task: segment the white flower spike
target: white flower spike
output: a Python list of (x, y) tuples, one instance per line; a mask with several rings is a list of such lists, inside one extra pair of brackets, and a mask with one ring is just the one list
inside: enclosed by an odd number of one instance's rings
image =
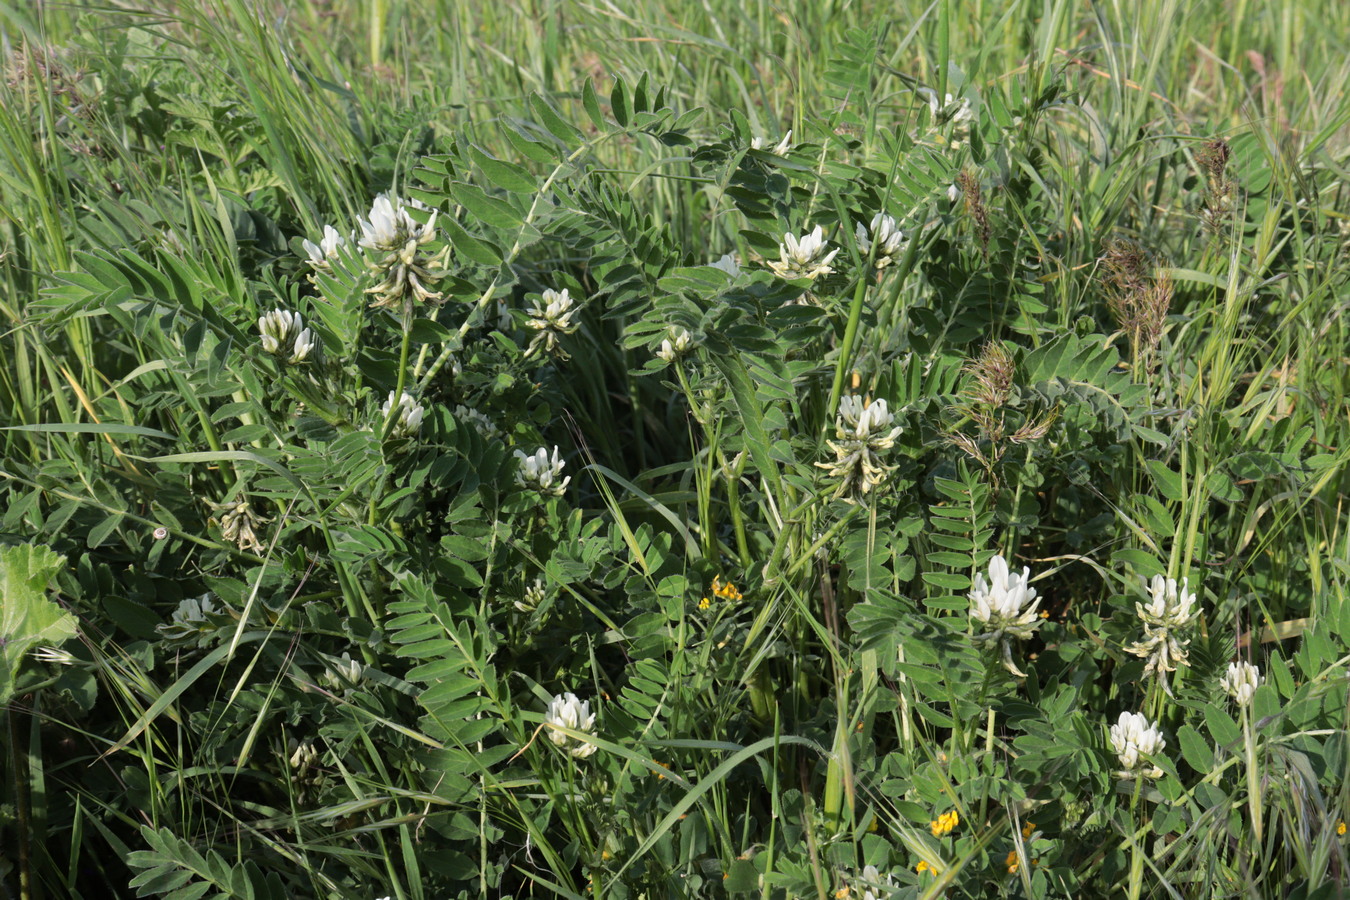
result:
[(301, 314), (285, 310), (275, 310), (260, 317), (258, 323), (262, 347), (265, 352), (280, 357), (290, 364), (297, 364), (307, 359), (315, 346), (313, 331), (304, 327)]
[(836, 439), (825, 443), (836, 455), (834, 462), (814, 463), (840, 482), (833, 496), (849, 503), (856, 503), (885, 481), (892, 468), (881, 461), (881, 454), (891, 449), (903, 429), (894, 423), (894, 417), (885, 400), (868, 401), (858, 395), (846, 395), (841, 398), (835, 425)]
[(1150, 723), (1142, 713), (1122, 712), (1116, 725), (1110, 727), (1110, 738), (1112, 746), (1123, 768), (1117, 775), (1126, 780), (1137, 778), (1158, 778), (1163, 774), (1162, 769), (1150, 762), (1150, 758), (1159, 755), (1167, 745), (1156, 725)]
[[(413, 437), (418, 433), (425, 414), (425, 408), (421, 405), (407, 392), (403, 392), (397, 401), (396, 417), (391, 436), (396, 439)], [(387, 400), (381, 407), (381, 421), (387, 420), (391, 411), (395, 406), (395, 393), (391, 391)]]
[(826, 254), (822, 227), (818, 225), (810, 232), (797, 237), (785, 232), (780, 249), (780, 260), (769, 264), (770, 268), (780, 277), (786, 279), (812, 279), (834, 272), (830, 263), (839, 251), (838, 247)]
[[(547, 724), (593, 735), (596, 715), (590, 712), (589, 701), (581, 701), (573, 694), (568, 692), (554, 697), (549, 707), (546, 719)], [(550, 728), (549, 738), (559, 747), (570, 748), (568, 752), (575, 758), (588, 758), (598, 749), (595, 744), (575, 739), (563, 732)]]
[(332, 225), (325, 225), (320, 243), (316, 244), (308, 240), (302, 240), (302, 246), (306, 251), (310, 264), (314, 269), (325, 271), (329, 269), (332, 261), (337, 258), (340, 248), (346, 245), (347, 241)]
[(859, 251), (865, 258), (871, 254), (873, 246), (876, 245), (876, 255), (872, 263), (878, 270), (898, 260), (903, 254), (907, 245), (904, 235), (898, 227), (894, 218), (878, 212), (872, 219), (869, 228), (858, 222), (855, 233)]
[(438, 270), (448, 258), (449, 246), (435, 257), (427, 257), (418, 250), (438, 236), (435, 224), (438, 213), (434, 210), (426, 224), (419, 224), (408, 211), (408, 206), (426, 211), (425, 204), (380, 194), (374, 201), (368, 218), (358, 222), (362, 234), (358, 245), (374, 254), (375, 258), (368, 261), (368, 269), (382, 277), (381, 281), (365, 291), (378, 297), (372, 307), (402, 307), (410, 314), (412, 301), (435, 302), (441, 300), (442, 295), (429, 289), (426, 284), (444, 277), (445, 273)]
[(677, 359), (685, 355), (693, 345), (692, 338), (688, 331), (682, 328), (672, 328), (669, 338), (663, 339), (661, 348), (656, 351), (656, 356), (668, 363), (672, 363)]
[[(788, 130), (780, 142), (768, 151), (777, 156), (782, 157), (786, 155), (791, 145), (792, 130)], [(756, 137), (752, 139), (751, 145), (752, 149), (762, 150), (766, 149), (767, 140), (762, 137)]]
[(565, 360), (569, 358), (558, 343), (561, 335), (574, 333), (579, 326), (573, 319), (581, 309), (570, 296), (568, 290), (559, 291), (545, 290), (541, 298), (533, 301), (533, 305), (527, 312), (526, 327), (536, 331), (525, 353), (527, 359), (540, 352), (555, 353), (561, 359)]
[(517, 448), (514, 453), (519, 463), (519, 467), (516, 473), (517, 484), (528, 489), (532, 489), (544, 496), (562, 497), (571, 477), (561, 477), (565, 463), (560, 457), (556, 444), (550, 457), (547, 448), (541, 447), (533, 454), (528, 455)]
[(1145, 582), (1150, 594), (1149, 604), (1136, 603), (1136, 611), (1144, 626), (1144, 639), (1126, 647), (1128, 652), (1147, 659), (1145, 674), (1153, 674), (1162, 679), (1164, 689), (1171, 695), (1165, 676), (1179, 665), (1188, 665), (1188, 639), (1184, 640), (1179, 636), (1182, 629), (1190, 623), (1194, 616), (1196, 595), (1188, 590), (1188, 581), (1184, 579), (1179, 586), (1175, 579), (1156, 574), (1150, 582)]
[(739, 277), (741, 270), (736, 258), (735, 254), (727, 253), (714, 262), (710, 263), (709, 265), (720, 269), (732, 277)]
[(1226, 673), (1220, 678), (1220, 686), (1237, 704), (1241, 708), (1250, 705), (1255, 692), (1263, 680), (1258, 667), (1244, 661), (1229, 663)]
[(1001, 643), (1004, 666), (1017, 677), (1026, 677), (1011, 660), (1011, 638), (1029, 639), (1042, 622), (1037, 613), (1036, 589), (1029, 587), (1029, 568), (1025, 567), (1020, 575), (1011, 572), (1003, 555), (995, 555), (989, 562), (989, 581), (981, 574), (976, 574), (974, 589), (968, 594), (971, 602), (970, 617), (984, 630), (973, 637), (977, 642), (990, 643), (997, 641)]

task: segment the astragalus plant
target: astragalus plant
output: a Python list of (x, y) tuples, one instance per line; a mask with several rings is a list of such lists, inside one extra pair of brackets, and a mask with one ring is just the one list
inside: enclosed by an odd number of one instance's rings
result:
[(80, 3), (0, 10), (7, 54), (0, 84), (0, 310), (3, 314), (0, 696), (6, 705), (0, 892), (22, 896), (311, 897), (1333, 897), (1343, 888), (1348, 814), (1346, 445), (1346, 190), (1344, 10), (1333, 4), (1040, 7), (689, 4), (676, 20), (658, 4), (360, 4), (167, 3), (150, 16)]

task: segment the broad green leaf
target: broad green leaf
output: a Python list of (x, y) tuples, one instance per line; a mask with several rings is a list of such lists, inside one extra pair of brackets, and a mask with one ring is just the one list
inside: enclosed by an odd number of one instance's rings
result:
[(77, 619), (44, 595), (49, 582), (65, 564), (65, 558), (43, 545), (21, 544), (0, 549), (0, 706), (7, 704), (12, 697), (15, 679), (26, 654), (32, 649), (44, 645), (59, 645), (77, 634)]
[(470, 153), (473, 160), (492, 184), (502, 189), (516, 193), (532, 194), (538, 189), (536, 179), (520, 166), (494, 158), (475, 146), (470, 148)]

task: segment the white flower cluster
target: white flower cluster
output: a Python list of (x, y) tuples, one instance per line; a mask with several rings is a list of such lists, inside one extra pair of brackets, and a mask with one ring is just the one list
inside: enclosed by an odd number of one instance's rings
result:
[(936, 91), (930, 88), (922, 87), (917, 91), (927, 101), (932, 117), (933, 125), (940, 127), (949, 123), (953, 126), (951, 148), (957, 150), (968, 136), (970, 128), (975, 119), (975, 114), (969, 97), (955, 97), (949, 92), (941, 102)]
[(1220, 677), (1220, 686), (1236, 702), (1239, 707), (1245, 707), (1250, 704), (1257, 688), (1262, 683), (1262, 677), (1257, 667), (1245, 661), (1229, 663), (1225, 674)]
[(302, 317), (299, 313), (283, 310), (275, 310), (259, 317), (258, 324), (263, 350), (293, 365), (305, 361), (310, 355), (316, 344), (313, 332), (304, 326)]
[(1012, 572), (1001, 553), (990, 560), (988, 581), (982, 574), (977, 574), (974, 587), (968, 596), (971, 602), (970, 616), (983, 630), (974, 636), (974, 640), (984, 643), (1001, 642), (1004, 666), (1017, 677), (1026, 677), (1011, 660), (1011, 638), (1029, 639), (1042, 622), (1037, 610), (1040, 601), (1036, 599), (1036, 589), (1029, 587), (1029, 568), (1025, 567), (1020, 575)]
[(836, 455), (835, 461), (815, 464), (840, 482), (833, 496), (852, 503), (865, 496), (884, 481), (891, 468), (883, 464), (879, 454), (891, 449), (903, 428), (894, 424), (894, 416), (889, 410), (885, 400), (868, 401), (856, 395), (846, 395), (841, 398), (836, 421), (836, 439), (825, 443)]
[(396, 439), (413, 438), (419, 432), (425, 413), (425, 408), (420, 404), (406, 391), (401, 394), (396, 401), (395, 394), (392, 390), (381, 408), (381, 421), (388, 421), (392, 410), (395, 418), (392, 431), (390, 436)]
[(889, 874), (882, 876), (877, 867), (873, 865), (866, 865), (862, 871), (860, 883), (855, 885), (860, 894), (860, 900), (887, 900), (891, 897), (898, 886), (893, 875)]
[(940, 103), (936, 91), (931, 88), (919, 87), (917, 92), (926, 99), (935, 122), (945, 122), (949, 121), (959, 124), (968, 123), (974, 119), (974, 114), (969, 97), (955, 97), (950, 93), (946, 93), (944, 98)]
[(559, 747), (568, 748), (571, 755), (577, 758), (589, 757), (598, 749), (595, 744), (574, 738), (554, 728), (564, 728), (593, 735), (596, 715), (590, 712), (589, 701), (582, 702), (573, 694), (568, 692), (554, 697), (549, 707), (546, 719), (547, 724), (556, 727), (549, 730), (549, 737)]
[(223, 538), (236, 544), (240, 549), (260, 553), (265, 549), (256, 532), (271, 520), (251, 509), (248, 500), (241, 496), (236, 500), (217, 505), (217, 510), (221, 513), (219, 524)]
[(341, 657), (328, 657), (329, 665), (320, 676), (320, 683), (331, 690), (346, 693), (352, 688), (360, 684), (365, 670), (364, 664), (351, 658), (349, 653), (344, 651)]
[(1184, 578), (1179, 587), (1176, 580), (1156, 574), (1150, 583), (1146, 583), (1150, 592), (1150, 602), (1146, 605), (1136, 602), (1136, 611), (1144, 625), (1145, 639), (1126, 647), (1128, 652), (1147, 659), (1145, 673), (1158, 675), (1166, 686), (1166, 673), (1174, 671), (1178, 664), (1187, 665), (1187, 640), (1180, 639), (1177, 633), (1193, 619), (1195, 595), (1188, 590), (1188, 581)]
[(403, 305), (406, 310), (414, 299), (425, 302), (441, 300), (441, 294), (431, 291), (425, 284), (442, 278), (444, 273), (437, 270), (444, 264), (449, 251), (448, 247), (436, 257), (427, 257), (419, 252), (421, 247), (437, 238), (438, 233), (435, 227), (437, 212), (433, 210), (427, 224), (419, 224), (408, 211), (408, 206), (425, 210), (425, 205), (412, 200), (407, 205), (399, 198), (380, 193), (375, 200), (367, 219), (359, 221), (361, 236), (358, 245), (376, 255), (367, 266), (384, 278), (366, 292), (377, 295), (373, 307), (392, 307)]
[(740, 276), (741, 272), (740, 266), (734, 254), (730, 253), (722, 255), (717, 261), (708, 264), (713, 267), (718, 268), (734, 278)]
[(523, 613), (533, 613), (546, 598), (546, 590), (542, 578), (536, 577), (530, 586), (525, 589), (522, 599), (513, 602), (514, 608)]
[(555, 444), (551, 458), (546, 447), (541, 447), (533, 454), (526, 454), (517, 448), (514, 453), (520, 463), (516, 475), (516, 481), (520, 486), (537, 491), (540, 495), (562, 497), (570, 481), (570, 477), (561, 477), (565, 462), (560, 458), (558, 448)]
[(458, 422), (471, 424), (476, 431), (484, 438), (501, 438), (501, 431), (489, 417), (475, 408), (469, 407), (461, 404), (456, 406), (453, 413), (454, 417)]
[(559, 292), (545, 289), (541, 299), (534, 300), (532, 306), (527, 312), (526, 327), (536, 331), (524, 355), (528, 358), (540, 352), (556, 353), (558, 357), (565, 360), (568, 356), (559, 345), (561, 335), (574, 333), (579, 325), (572, 320), (580, 309), (566, 290)]
[(671, 328), (670, 337), (663, 339), (661, 348), (656, 351), (656, 356), (668, 363), (672, 363), (677, 359), (685, 355), (693, 345), (693, 340), (688, 331), (683, 328)]
[[(332, 262), (336, 260), (342, 247), (347, 245), (349, 238), (344, 238), (333, 226), (325, 224), (320, 242), (316, 244), (308, 240), (302, 240), (302, 245), (307, 254), (309, 262), (314, 269), (320, 271), (330, 271)], [(355, 239), (353, 233), (350, 239)]]
[(834, 272), (830, 263), (839, 251), (838, 248), (826, 253), (822, 227), (818, 225), (811, 232), (797, 237), (785, 232), (780, 249), (780, 260), (769, 262), (769, 267), (780, 277), (786, 279), (812, 279)]
[(428, 243), (436, 237), (435, 221), (438, 215), (435, 210), (426, 224), (419, 224), (408, 211), (408, 206), (427, 211), (426, 205), (416, 201), (405, 202), (400, 198), (382, 192), (375, 198), (367, 218), (357, 221), (361, 232), (360, 246), (378, 253), (390, 253), (411, 254), (417, 245)]
[[(779, 143), (768, 150), (775, 155), (781, 157), (786, 155), (791, 145), (792, 130), (788, 130)], [(765, 137), (757, 136), (751, 140), (751, 148), (757, 150), (763, 150), (767, 148), (768, 141)]]
[(878, 270), (900, 259), (907, 246), (904, 235), (898, 227), (895, 218), (878, 212), (872, 219), (869, 228), (860, 222), (856, 223), (856, 238), (859, 250), (864, 257), (868, 257), (872, 252), (872, 247), (876, 246), (876, 255), (872, 263)]
[(1148, 778), (1158, 778), (1163, 774), (1160, 768), (1150, 762), (1150, 758), (1159, 755), (1167, 744), (1156, 725), (1151, 724), (1142, 713), (1122, 712), (1116, 725), (1110, 726), (1110, 741), (1123, 769), (1117, 774), (1121, 779)]

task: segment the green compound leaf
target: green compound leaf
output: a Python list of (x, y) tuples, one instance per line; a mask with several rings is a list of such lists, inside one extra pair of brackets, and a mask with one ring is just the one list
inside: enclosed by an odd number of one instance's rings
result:
[(47, 585), (65, 563), (64, 557), (42, 545), (24, 544), (0, 549), (0, 705), (7, 704), (13, 694), (15, 679), (26, 654), (33, 648), (44, 645), (59, 645), (77, 634), (76, 618), (45, 596)]

